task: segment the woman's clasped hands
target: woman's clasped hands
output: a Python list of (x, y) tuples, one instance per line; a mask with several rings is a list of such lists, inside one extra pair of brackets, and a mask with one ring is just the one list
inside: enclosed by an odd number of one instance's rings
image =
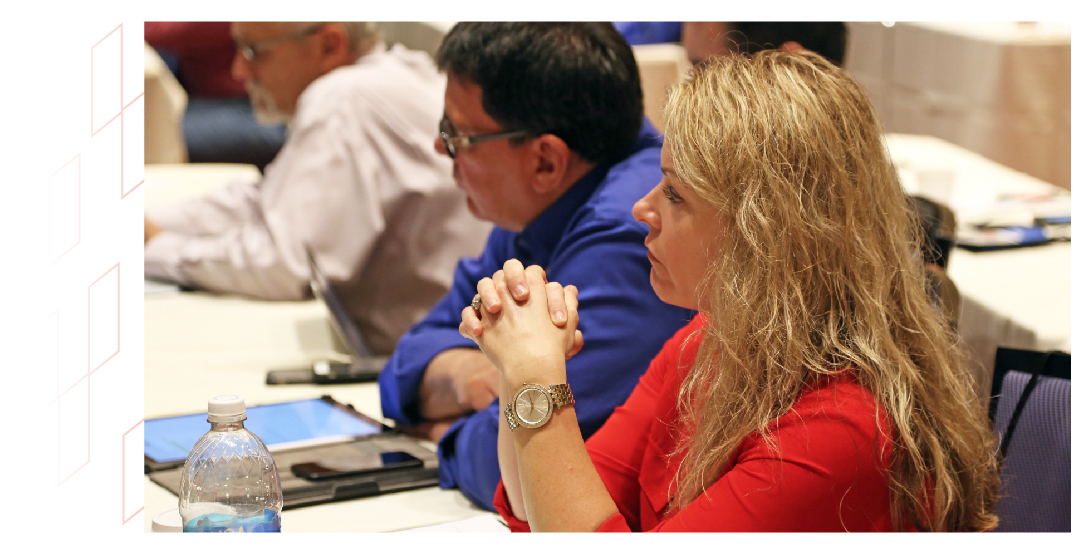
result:
[(556, 282), (548, 282), (543, 269), (535, 264), (525, 269), (519, 260), (511, 259), (490, 278), (483, 278), (478, 282), (477, 291), (481, 300), (479, 311), (469, 306), (463, 309), (459, 330), (462, 335), (476, 342), (491, 363), (510, 383), (550, 379), (565, 381), (564, 361), (579, 352), (583, 345), (582, 332), (578, 330), (578, 289), (571, 285), (565, 287)]

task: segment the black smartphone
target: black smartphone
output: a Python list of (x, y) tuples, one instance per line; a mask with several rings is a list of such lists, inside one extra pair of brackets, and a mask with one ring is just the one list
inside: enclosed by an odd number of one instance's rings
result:
[(374, 370), (373, 363), (367, 361), (372, 359), (358, 359), (352, 363), (318, 360), (312, 364), (313, 384), (353, 383), (373, 381), (377, 378), (378, 370)]
[(323, 360), (315, 361), (310, 368), (271, 370), (267, 373), (266, 385), (295, 384), (340, 384), (372, 382), (377, 380), (379, 374), (389, 357), (367, 357), (354, 359), (351, 363)]
[(365, 452), (351, 458), (294, 464), (291, 467), (292, 473), (298, 477), (313, 481), (344, 477), (363, 475), (423, 466), (423, 461), (408, 453), (400, 451), (382, 452)]

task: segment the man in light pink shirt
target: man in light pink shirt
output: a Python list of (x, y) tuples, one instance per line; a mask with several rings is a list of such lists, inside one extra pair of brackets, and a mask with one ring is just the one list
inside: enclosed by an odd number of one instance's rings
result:
[(145, 222), (145, 275), (202, 289), (272, 300), (299, 300), (309, 297), (309, 270), (303, 244), (311, 246), (319, 266), (336, 285), (374, 354), (388, 354), (409, 326), (421, 318), (450, 287), (458, 257), (479, 254), (490, 227), (469, 214), (463, 193), (453, 185), (450, 160), (431, 151), (442, 109), (445, 80), (427, 55), (397, 46), (387, 50), (368, 23), (233, 23), (231, 31), (239, 47), (232, 70), (235, 77), (246, 82), (259, 121), (290, 120), (287, 142), (260, 180), (232, 182), (200, 198), (148, 211)]

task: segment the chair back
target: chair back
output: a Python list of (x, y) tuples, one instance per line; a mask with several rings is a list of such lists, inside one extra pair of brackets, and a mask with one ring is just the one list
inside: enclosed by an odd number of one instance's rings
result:
[(997, 505), (998, 531), (1040, 532), (1069, 532), (1071, 509), (1071, 435), (1070, 354), (1056, 352), (1048, 353), (999, 348), (997, 352), (992, 395), (989, 411), (1000, 443), (1002, 464), (1000, 495)]
[(639, 70), (643, 97), (645, 114), (656, 128), (661, 132), (664, 128), (662, 115), (670, 86), (682, 81), (692, 67), (684, 48), (678, 44), (665, 43), (633, 46), (633, 53)]
[(951, 327), (956, 331), (959, 323), (961, 308), (961, 295), (956, 285), (945, 271), (936, 271), (928, 270), (927, 275), (931, 288), (932, 298), (937, 307), (941, 308), (941, 313)]
[(925, 240), (923, 253), (924, 261), (930, 264), (934, 264), (944, 269), (948, 266), (951, 251), (956, 242), (956, 218), (952, 210), (947, 206), (920, 196), (910, 196), (922, 227)]
[(157, 52), (145, 42), (144, 55), (144, 164), (185, 163), (188, 158), (182, 130), (182, 121), (188, 100), (187, 94)]

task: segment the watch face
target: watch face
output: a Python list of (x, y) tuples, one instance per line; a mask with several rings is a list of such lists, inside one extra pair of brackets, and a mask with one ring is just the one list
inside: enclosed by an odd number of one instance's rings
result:
[(551, 407), (551, 398), (549, 394), (541, 389), (535, 388), (529, 388), (520, 392), (515, 399), (515, 412), (521, 424), (527, 427), (538, 427), (544, 424), (549, 418)]

